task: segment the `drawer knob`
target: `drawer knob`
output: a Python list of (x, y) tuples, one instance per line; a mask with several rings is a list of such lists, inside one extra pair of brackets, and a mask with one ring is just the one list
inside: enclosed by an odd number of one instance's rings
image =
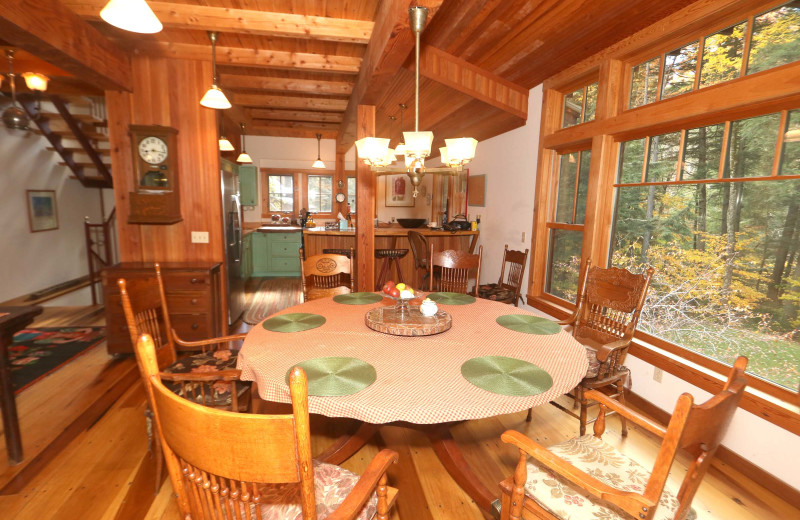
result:
[(199, 328), (199, 324), (197, 323), (193, 323), (191, 326), (192, 329), (195, 330)]
[(191, 301), (191, 302), (192, 305), (196, 305), (198, 303), (198, 299), (197, 298), (193, 298)]
[(191, 281), (192, 284), (196, 284), (199, 283), (200, 280), (197, 278), (192, 278)]

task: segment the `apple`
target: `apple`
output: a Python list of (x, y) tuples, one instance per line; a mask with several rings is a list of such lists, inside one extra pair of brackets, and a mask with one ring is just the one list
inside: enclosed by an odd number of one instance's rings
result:
[(392, 287), (389, 293), (389, 295), (396, 298), (400, 297), (400, 289), (399, 291), (396, 287)]
[(395, 282), (394, 282), (391, 280), (388, 281), (384, 284), (390, 288), (393, 288), (395, 286)]
[(389, 283), (385, 283), (382, 288), (382, 292), (385, 294), (389, 294), (393, 286), (389, 285)]

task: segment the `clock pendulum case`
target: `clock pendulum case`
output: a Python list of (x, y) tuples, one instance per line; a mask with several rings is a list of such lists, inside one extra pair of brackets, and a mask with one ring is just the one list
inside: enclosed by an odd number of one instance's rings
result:
[(130, 193), (130, 209), (128, 222), (138, 224), (172, 224), (181, 221), (177, 147), (177, 129), (155, 125), (129, 125), (133, 155), (133, 168), (135, 183), (135, 191)]

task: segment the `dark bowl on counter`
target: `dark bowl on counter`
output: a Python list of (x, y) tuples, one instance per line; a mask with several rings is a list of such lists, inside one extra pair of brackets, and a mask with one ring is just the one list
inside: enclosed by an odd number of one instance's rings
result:
[(402, 227), (407, 228), (417, 228), (425, 225), (428, 219), (420, 218), (412, 218), (414, 219), (406, 218), (400, 218), (396, 220)]

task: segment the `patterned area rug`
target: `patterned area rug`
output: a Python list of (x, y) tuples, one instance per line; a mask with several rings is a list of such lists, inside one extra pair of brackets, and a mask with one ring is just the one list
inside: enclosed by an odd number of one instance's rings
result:
[(283, 277), (279, 278), (269, 278), (262, 281), (242, 319), (246, 323), (255, 325), (276, 312), (297, 304), (301, 303), (302, 295), (301, 281), (299, 277)]
[(14, 335), (12, 344), (8, 349), (9, 360), (11, 368), (11, 379), (15, 395), (55, 371), (100, 343), (105, 339), (105, 327), (71, 327), (51, 328), (42, 327), (21, 330)]

